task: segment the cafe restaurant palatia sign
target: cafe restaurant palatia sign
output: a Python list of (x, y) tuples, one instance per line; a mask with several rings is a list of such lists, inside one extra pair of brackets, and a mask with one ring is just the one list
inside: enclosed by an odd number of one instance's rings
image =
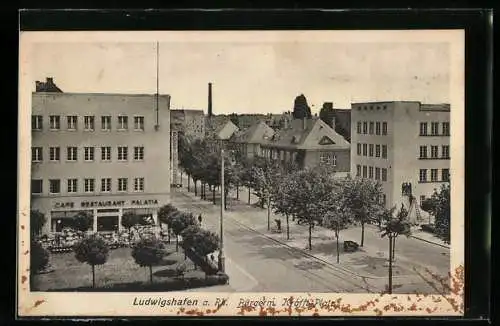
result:
[[(139, 199), (134, 200), (127, 200), (129, 201), (121, 200), (94, 201), (81, 201), (79, 208), (99, 208), (112, 207), (145, 206), (158, 205), (158, 199), (145, 199), (147, 200)], [(75, 202), (69, 201), (64, 202), (55, 202), (53, 206), (55, 210), (56, 209), (71, 209), (78, 208)]]

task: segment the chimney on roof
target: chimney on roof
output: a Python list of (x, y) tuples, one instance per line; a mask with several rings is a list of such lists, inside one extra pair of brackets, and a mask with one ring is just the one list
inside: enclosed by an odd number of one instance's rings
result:
[(211, 118), (213, 114), (212, 109), (212, 83), (209, 83), (208, 86), (208, 117)]
[(333, 102), (324, 102), (323, 107), (323, 108), (328, 109), (328, 110), (333, 109)]
[(51, 85), (55, 84), (53, 82), (53, 77), (47, 77), (46, 79), (46, 83), (47, 85)]

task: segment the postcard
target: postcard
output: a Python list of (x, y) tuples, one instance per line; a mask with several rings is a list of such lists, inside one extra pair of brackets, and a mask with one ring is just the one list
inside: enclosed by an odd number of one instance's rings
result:
[(326, 31), (282, 31), (20, 32), (17, 309), (20, 317), (49, 317), (260, 316), (459, 316), (464, 314), (464, 30)]

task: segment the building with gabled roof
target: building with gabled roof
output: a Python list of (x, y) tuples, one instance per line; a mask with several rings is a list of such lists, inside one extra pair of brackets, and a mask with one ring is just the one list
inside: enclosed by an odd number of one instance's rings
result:
[(213, 117), (207, 119), (206, 130), (206, 139), (216, 139), (226, 141), (230, 139), (236, 131), (240, 130), (229, 118), (225, 117), (222, 119), (215, 119)]
[(233, 148), (239, 151), (243, 155), (248, 158), (253, 158), (251, 157), (257, 156), (261, 149), (261, 144), (269, 139), (274, 135), (275, 131), (264, 122), (262, 121), (258, 121), (251, 126), (246, 130), (237, 132), (232, 136), (230, 140), (233, 144)]
[(274, 133), (272, 137), (262, 142), (260, 155), (265, 157), (287, 161), (292, 160), (296, 162), (300, 168), (312, 167), (323, 164), (330, 164), (334, 166), (337, 171), (348, 173), (350, 169), (350, 144), (339, 134), (320, 119), (316, 118), (310, 119), (296, 119), (282, 129)]

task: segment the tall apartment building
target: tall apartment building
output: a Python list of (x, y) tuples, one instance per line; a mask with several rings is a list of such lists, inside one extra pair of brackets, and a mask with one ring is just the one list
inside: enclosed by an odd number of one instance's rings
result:
[[(427, 197), (431, 196), (434, 190), (440, 188), (441, 184), (449, 181), (450, 167), (450, 104), (423, 104), (419, 102), (387, 102), (353, 103), (351, 110), (351, 174), (361, 177), (379, 180), (383, 187), (383, 197), (386, 207), (400, 207), (402, 203), (410, 212), (410, 220), (415, 223), (427, 222), (427, 214), (420, 209), (421, 202)], [(411, 184), (411, 197), (403, 188), (403, 184)]]
[(139, 215), (150, 217), (157, 221), (158, 208), (170, 202), (170, 115), (169, 111), (170, 95), (85, 94), (81, 93), (57, 93), (35, 92), (32, 96), (32, 153), (31, 176), (31, 207), (44, 213), (48, 221), (43, 228), (43, 233), (61, 231), (79, 211), (89, 212), (94, 220), (93, 231), (113, 231), (121, 229), (121, 218), (124, 213), (131, 211)]

